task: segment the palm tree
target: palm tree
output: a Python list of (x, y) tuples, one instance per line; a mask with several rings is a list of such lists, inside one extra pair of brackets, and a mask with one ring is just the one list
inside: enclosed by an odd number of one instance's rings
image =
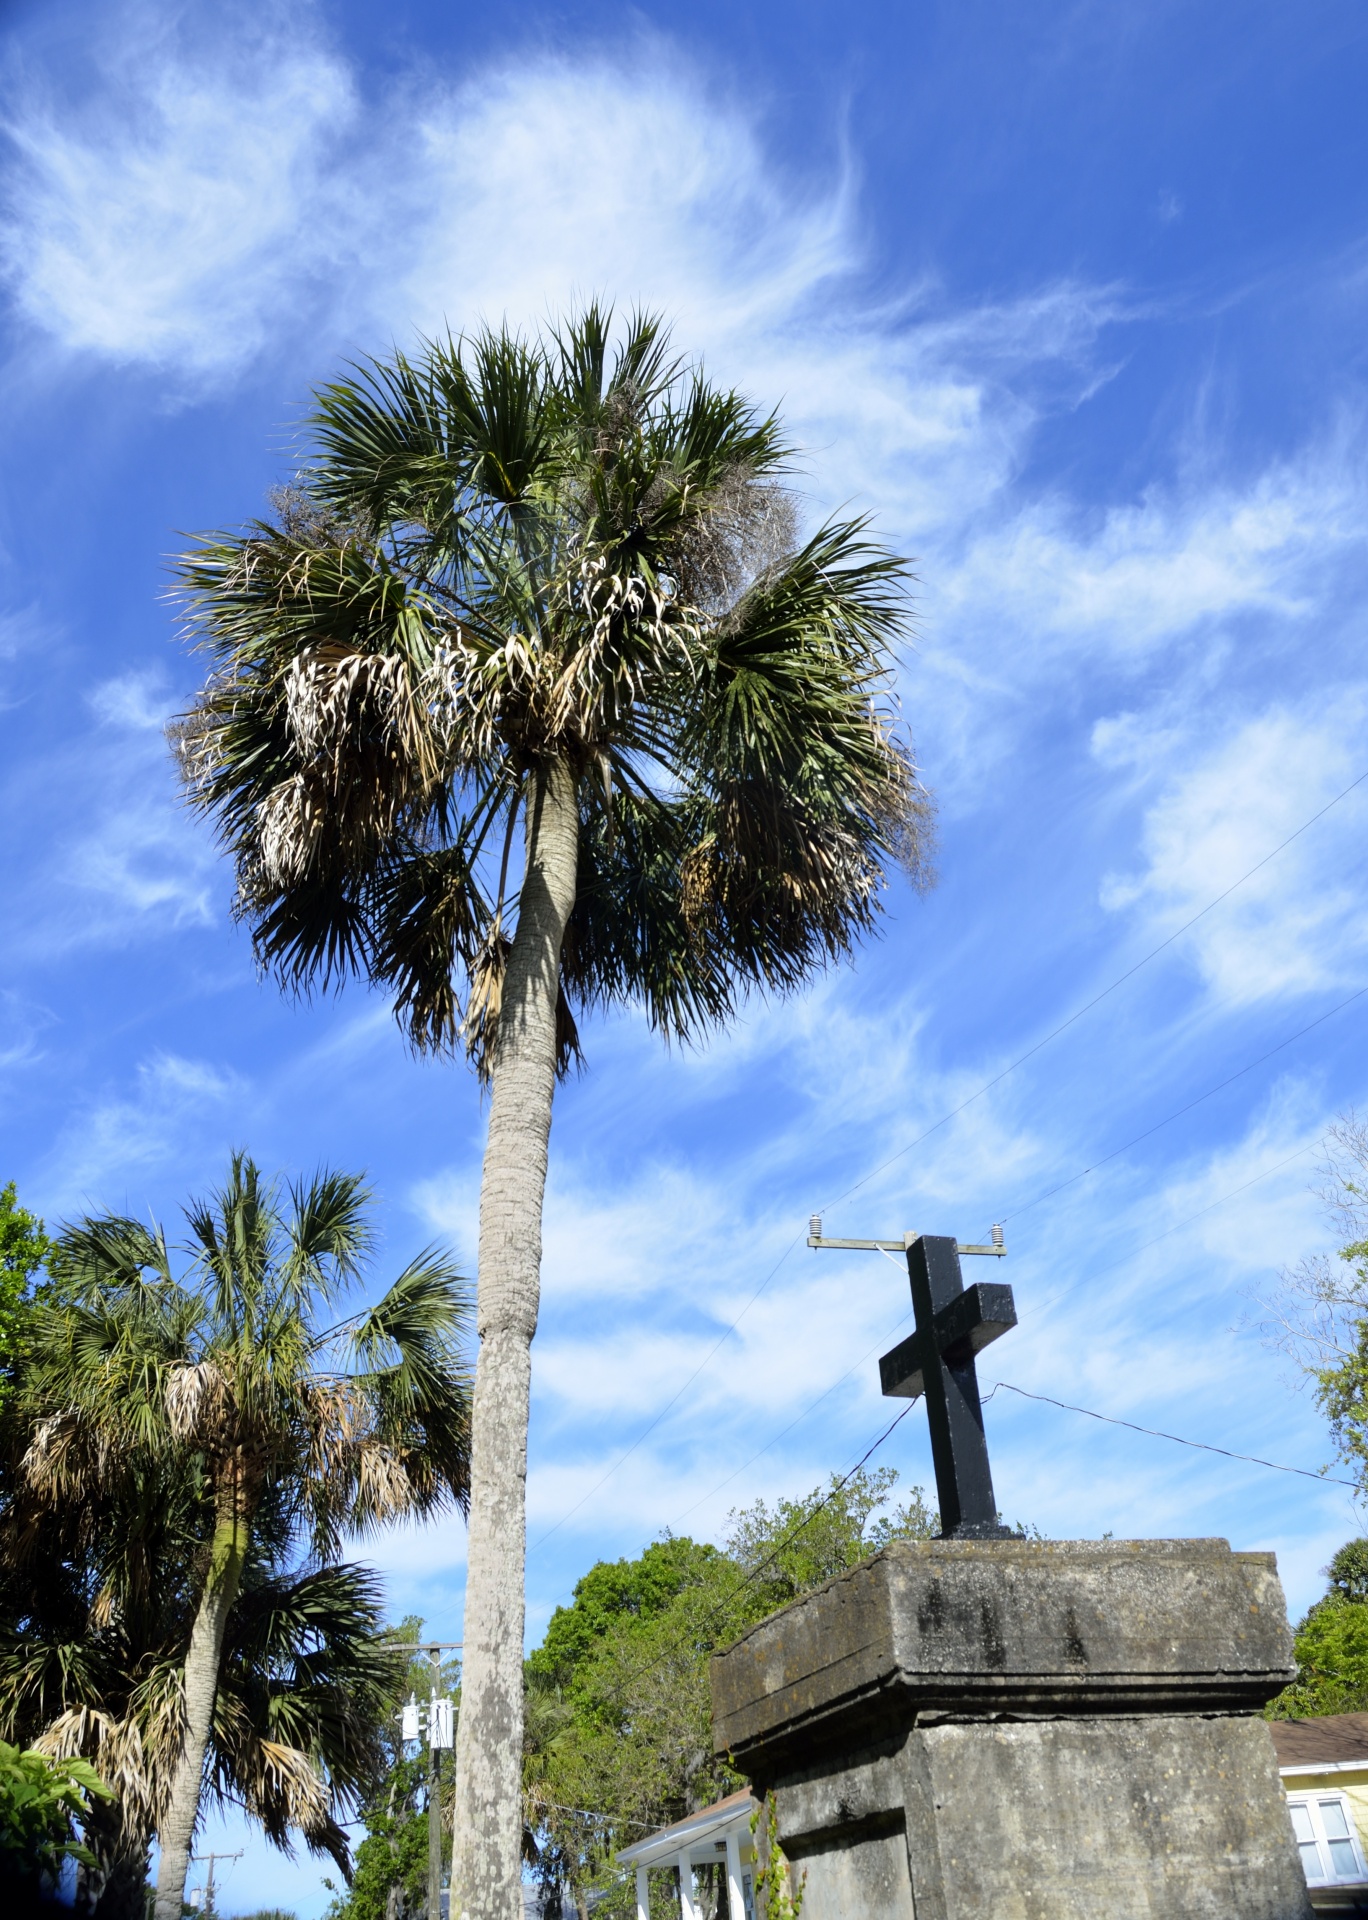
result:
[(778, 423), (675, 357), (657, 320), (634, 315), (614, 348), (611, 316), (595, 305), (558, 331), (530, 340), (497, 330), (364, 364), (317, 395), (311, 458), (269, 522), (204, 540), (179, 566), (192, 635), (213, 657), (210, 678), (176, 735), (189, 796), (213, 818), (236, 863), (239, 906), (263, 962), (296, 991), (360, 972), (387, 988), (416, 1048), (467, 1047), (491, 1091), (482, 1183), (463, 1704), (458, 1740), (453, 1914), (510, 1915), (518, 1904), (526, 1444), (531, 1344), (538, 1312), (542, 1208), (554, 1082), (580, 1054), (577, 1014), (636, 1001), (666, 1036), (687, 1040), (726, 1018), (752, 989), (792, 990), (874, 926), (890, 862), (920, 874), (929, 808), (888, 703), (891, 650), (903, 612), (903, 564), (870, 540), (860, 520), (834, 521), (800, 541)]
[[(117, 1216), (88, 1219), (62, 1233), (49, 1259), (55, 1295), (37, 1310), (17, 1405), (34, 1432), (19, 1471), (21, 1501), (31, 1508), (65, 1506), (98, 1494), (131, 1501), (141, 1488), (156, 1512), (158, 1476), (202, 1515), (188, 1630), (179, 1672), (162, 1664), (147, 1675), (134, 1718), (150, 1727), (150, 1774), (159, 1775), (157, 1920), (178, 1920), (211, 1739), (217, 1779), (245, 1779), (269, 1833), (293, 1822), (324, 1846), (331, 1837), (316, 1775), (281, 1733), (283, 1708), (259, 1701), (267, 1731), (248, 1703), (222, 1692), (230, 1633), (246, 1634), (254, 1608), (253, 1559), (278, 1570), (291, 1545), (302, 1545), (314, 1562), (263, 1603), (270, 1609), (344, 1597), (333, 1562), (342, 1535), (467, 1500), (470, 1385), (459, 1342), (470, 1311), (464, 1285), (447, 1258), (429, 1251), (410, 1264), (376, 1304), (342, 1321), (334, 1317), (339, 1296), (362, 1281), (372, 1250), (367, 1193), (360, 1178), (326, 1171), (283, 1192), (238, 1153), (222, 1190), (187, 1207), (189, 1263), (177, 1278), (163, 1231)], [(135, 1565), (129, 1564), (94, 1598), (93, 1618), (112, 1615)]]
[[(0, 1496), (0, 1737), (61, 1757), (78, 1755), (92, 1761), (116, 1797), (93, 1805), (85, 1836), (95, 1858), (78, 1873), (77, 1909), (95, 1920), (144, 1920), (149, 1850), (179, 1757), (181, 1680), (209, 1533), (196, 1461), (131, 1472), (80, 1502), (35, 1500), (17, 1470), (30, 1435), (14, 1420), (7, 1422)], [(350, 1852), (342, 1820), (371, 1791), (384, 1766), (382, 1731), (402, 1692), (405, 1656), (383, 1640), (379, 1582), (371, 1570), (351, 1565), (293, 1563), (259, 1521), (227, 1628), (204, 1779), (211, 1800), (244, 1806), (279, 1846), (295, 1831), (350, 1873)]]

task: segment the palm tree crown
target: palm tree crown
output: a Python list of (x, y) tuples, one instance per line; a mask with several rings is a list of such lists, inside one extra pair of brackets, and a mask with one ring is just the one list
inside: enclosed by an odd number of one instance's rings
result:
[(578, 881), (562, 957), (561, 1064), (576, 1046), (575, 1011), (638, 997), (665, 1032), (686, 1037), (728, 1014), (746, 986), (791, 987), (872, 925), (888, 859), (922, 870), (928, 807), (886, 701), (889, 644), (901, 618), (900, 563), (865, 538), (861, 522), (832, 522), (800, 544), (778, 424), (680, 364), (657, 321), (638, 316), (611, 357), (608, 314), (594, 306), (560, 333), (536, 344), (495, 332), (370, 365), (322, 392), (312, 423), (317, 451), (271, 522), (201, 545), (181, 566), (192, 625), (217, 667), (179, 736), (191, 797), (214, 816), (237, 861), (239, 904), (265, 961), (296, 987), (357, 967), (389, 986), (415, 1043), (433, 1048), (463, 1037), (485, 1059), (513, 917), (508, 854), (531, 771), (557, 759), (573, 769), (580, 822)]

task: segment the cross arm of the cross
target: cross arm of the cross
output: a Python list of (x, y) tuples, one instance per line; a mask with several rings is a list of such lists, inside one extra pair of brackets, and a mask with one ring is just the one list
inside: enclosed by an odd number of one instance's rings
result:
[[(992, 1283), (976, 1283), (959, 1294), (935, 1315), (932, 1334), (939, 1352), (950, 1366), (963, 1364), (1017, 1323), (1011, 1286)], [(914, 1398), (924, 1392), (923, 1373), (925, 1362), (921, 1333), (915, 1332), (879, 1360), (883, 1395)]]

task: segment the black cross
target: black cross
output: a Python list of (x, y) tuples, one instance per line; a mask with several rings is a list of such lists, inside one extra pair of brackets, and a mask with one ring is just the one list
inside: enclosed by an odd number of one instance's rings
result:
[(993, 1490), (975, 1366), (975, 1354), (1017, 1323), (1011, 1286), (988, 1283), (964, 1288), (955, 1238), (920, 1235), (907, 1239), (906, 1254), (917, 1330), (879, 1361), (884, 1395), (926, 1399), (943, 1538), (1010, 1538), (1011, 1530), (1000, 1525)]

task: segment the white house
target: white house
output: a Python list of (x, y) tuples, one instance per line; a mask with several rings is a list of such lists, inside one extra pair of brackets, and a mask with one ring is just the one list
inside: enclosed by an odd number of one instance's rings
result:
[(617, 1852), (618, 1861), (635, 1869), (638, 1920), (649, 1920), (648, 1869), (664, 1868), (677, 1870), (681, 1920), (699, 1920), (694, 1874), (696, 1868), (725, 1863), (730, 1920), (755, 1920), (754, 1891), (755, 1857), (751, 1821), (759, 1806), (748, 1790), (744, 1789)]

